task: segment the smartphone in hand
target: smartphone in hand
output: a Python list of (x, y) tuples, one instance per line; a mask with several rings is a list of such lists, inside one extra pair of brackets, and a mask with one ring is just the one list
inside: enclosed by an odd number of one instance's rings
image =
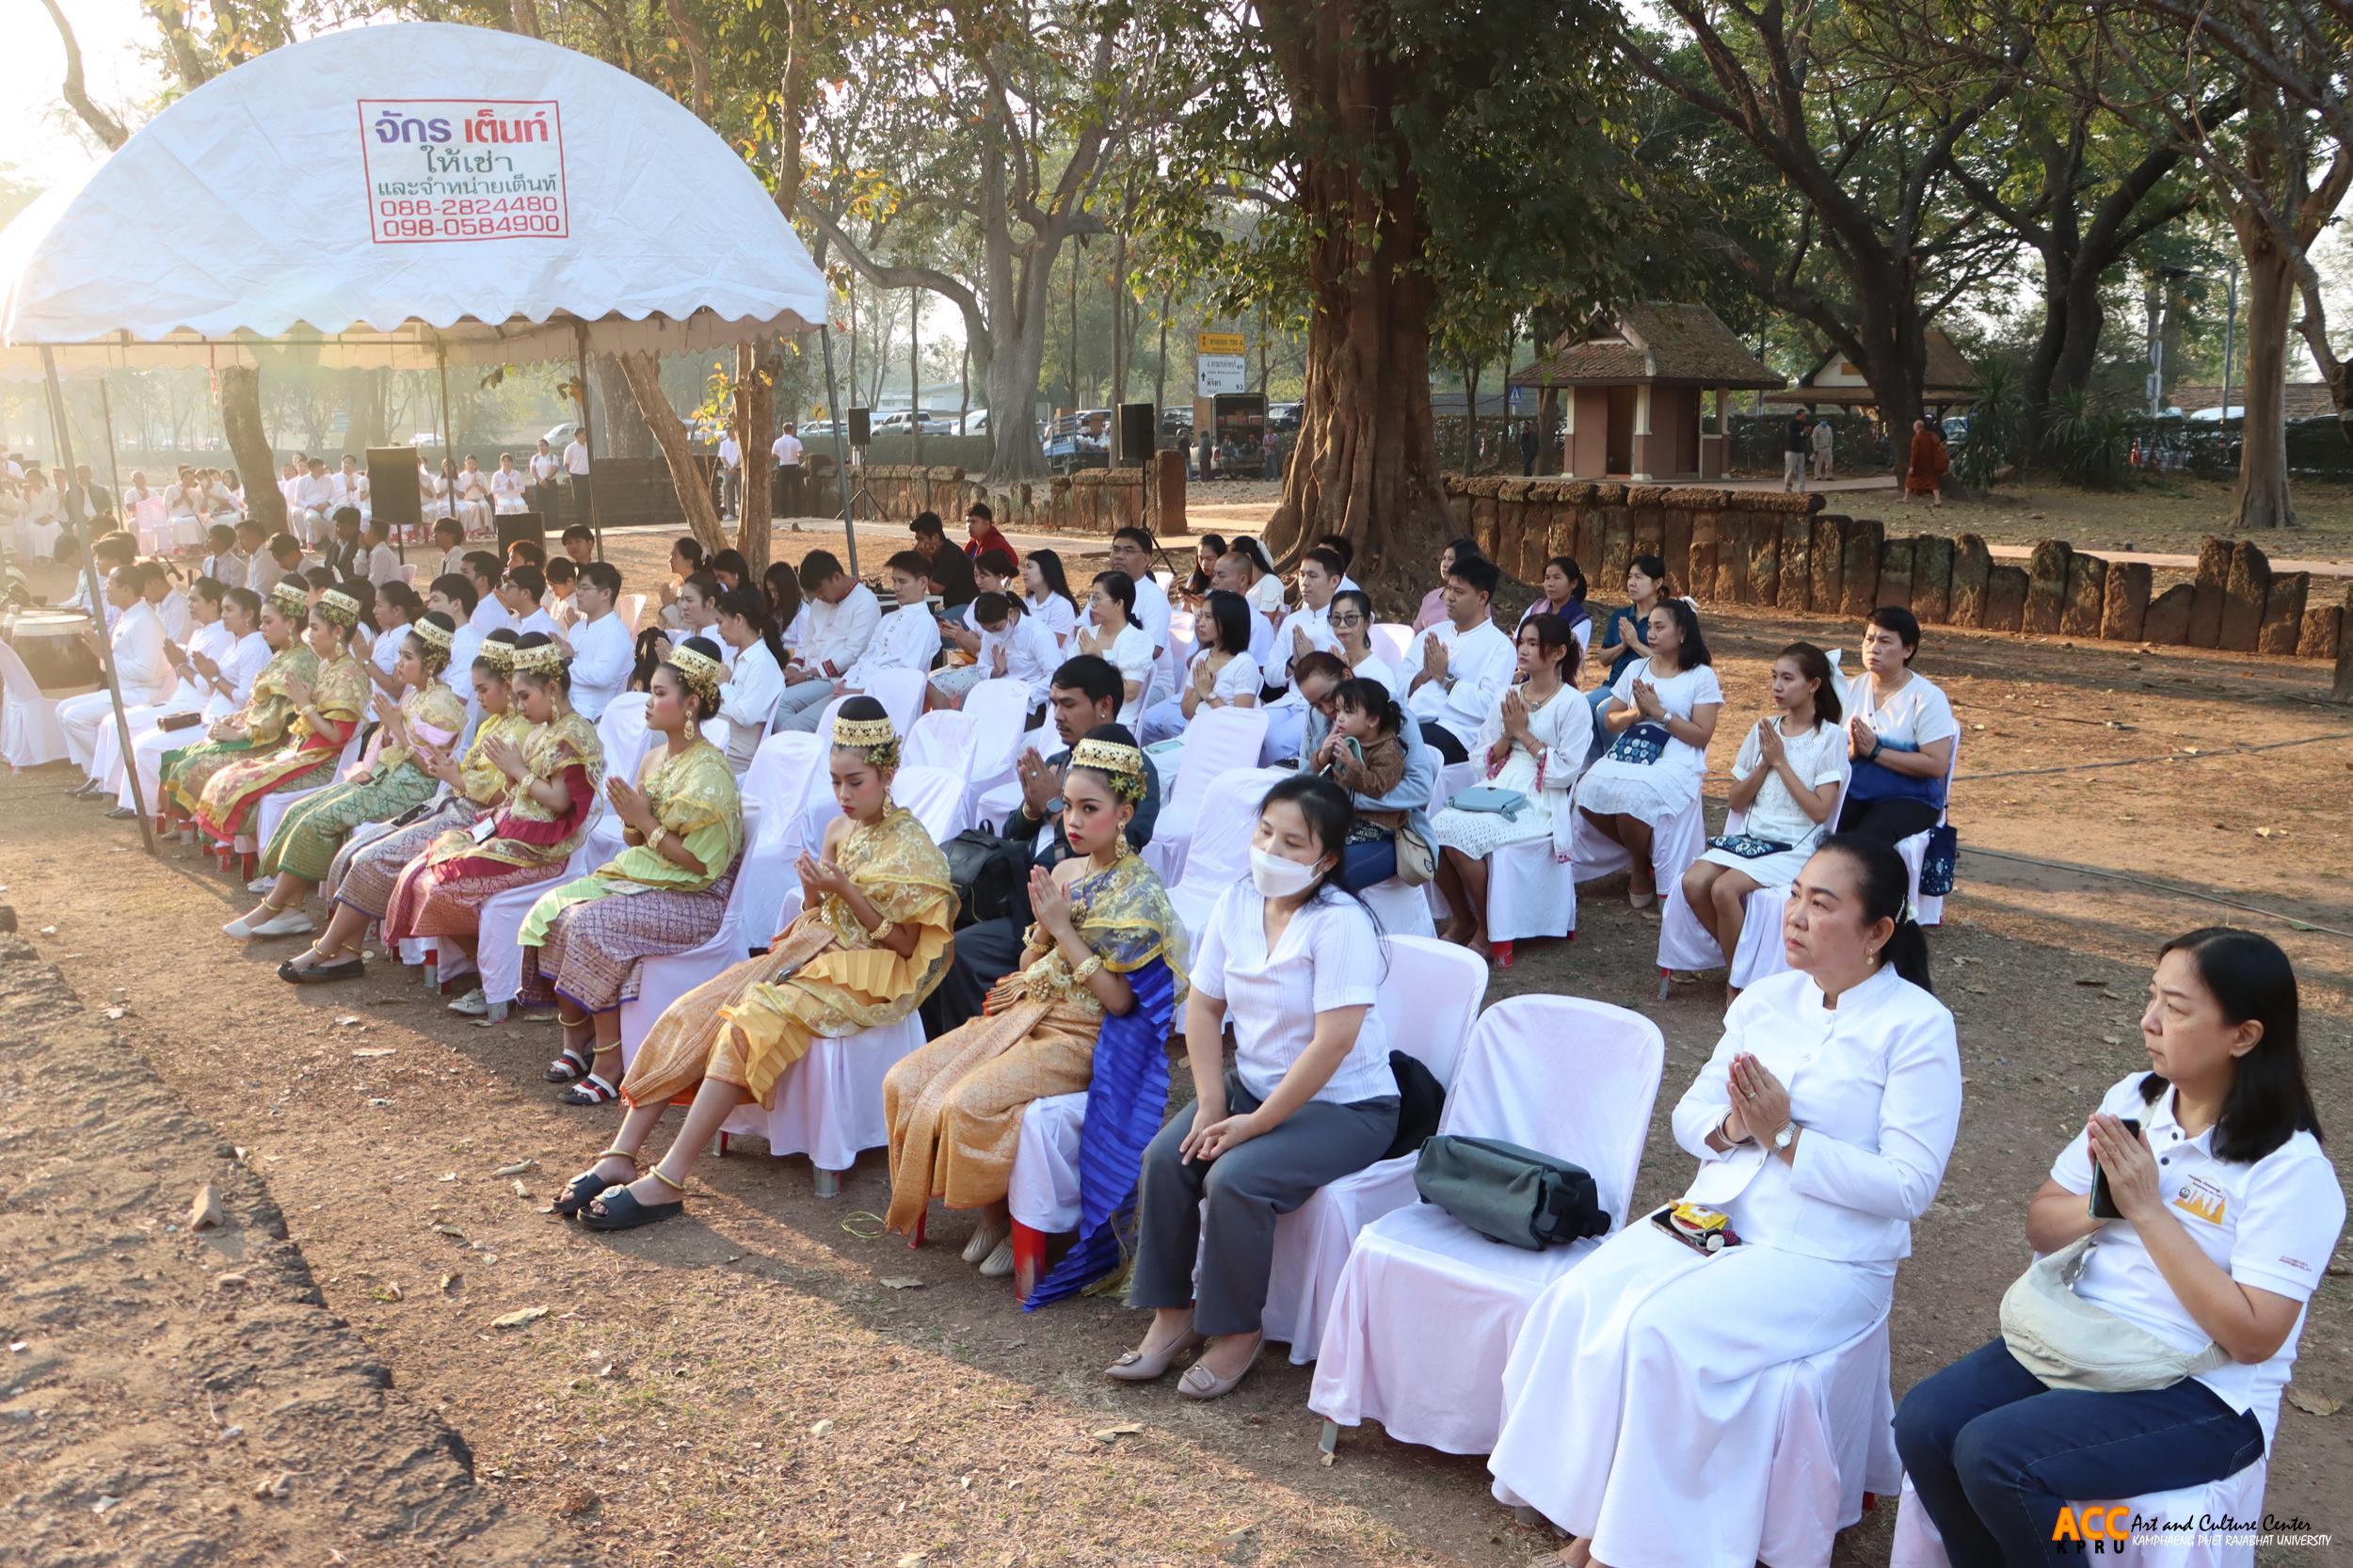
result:
[[(2113, 1200), (2106, 1171), (2095, 1161), (2095, 1181), (2090, 1196), (2089, 1212), (2093, 1217), (2103, 1219), (2121, 1219), (2122, 1215)], [(2136, 1118), (2122, 1118), (2121, 1123), (2129, 1136), (2138, 1138), (2142, 1124)]]

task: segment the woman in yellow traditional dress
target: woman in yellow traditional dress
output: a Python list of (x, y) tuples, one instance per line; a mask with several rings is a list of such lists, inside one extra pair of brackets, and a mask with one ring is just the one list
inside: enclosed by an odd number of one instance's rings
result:
[[(744, 844), (738, 786), (722, 751), (701, 737), (699, 726), (717, 712), (724, 669), (714, 644), (696, 636), (686, 640), (651, 674), (648, 729), (661, 738), (640, 767), (641, 785), (608, 777), (605, 793), (624, 829), (624, 850), (594, 872), (550, 890), (533, 906), (519, 935), (523, 950), (519, 997), (528, 1005), (554, 1004), (565, 1032), (566, 1057), (549, 1072), (550, 1080), (573, 1083), (561, 1099), (568, 1105), (598, 1105), (617, 1097), (620, 1002), (634, 994), (640, 959), (689, 951), (712, 938), (723, 921)], [(584, 1075), (559, 1070), (585, 1057), (592, 1064)]]
[(1144, 1149), (1165, 1115), (1169, 1024), (1184, 988), (1184, 931), (1158, 877), (1128, 849), (1124, 828), (1144, 792), (1144, 760), (1127, 728), (1113, 723), (1093, 728), (1075, 748), (1064, 782), (1063, 824), (1074, 853), (1051, 871), (1032, 870), (1031, 896), (1034, 916), (1018, 968), (989, 992), (984, 1013), (896, 1064), (884, 1082), (893, 1178), (888, 1225), (920, 1244), (931, 1198), (984, 1213), (964, 1256), (993, 1277), (1014, 1272), (1013, 1228), (1006, 1202), (1024, 1109), (1034, 1099), (1083, 1090), (1089, 1094), (1080, 1152), (1081, 1224), (1079, 1242), (1025, 1304), (1033, 1306), (1072, 1291), (1116, 1265)]
[[(394, 673), (406, 692), (398, 707), (386, 709), (363, 754), (338, 780), (291, 805), (262, 853), (261, 874), (277, 879), (260, 905), (225, 928), (233, 936), (271, 936), (309, 934), (316, 925), (301, 904), (324, 879), (349, 835), (362, 824), (394, 821), (429, 801), (438, 780), (421, 763), (420, 749), (440, 752), (456, 746), (469, 722), (465, 702), (440, 679), (450, 658), (453, 627), (446, 616), (430, 614), (410, 625)], [(356, 616), (360, 606), (337, 589), (328, 593), (350, 603)]]
[(201, 743), (163, 755), (160, 764), (161, 791), (167, 813), (184, 845), (194, 843), (193, 821), (206, 786), (218, 772), (239, 758), (256, 752), (273, 752), (284, 739), (296, 709), (290, 691), (314, 683), (319, 665), (317, 657), (305, 641), (308, 597), (297, 587), (281, 582), (264, 600), (257, 617), (258, 628), (273, 655), (255, 680), (241, 712), (214, 721)]
[[(332, 907), (326, 932), (304, 952), (280, 966), (279, 976), (289, 984), (307, 984), (359, 978), (363, 972), (360, 940), (368, 924), (382, 919), (397, 877), (447, 831), (467, 829), (502, 802), (512, 782), (492, 759), (501, 745), (518, 753), (535, 728), (514, 698), (513, 678), (517, 652), (516, 633), (504, 627), (488, 634), (472, 663), (470, 684), (483, 714), (464, 753), (418, 745), (413, 760), (431, 779), (448, 787), (444, 798), (414, 809), (386, 832), (361, 842), (357, 834), (337, 853), (323, 889)], [(421, 616), (395, 629), (403, 635), (434, 617)]]
[[(359, 662), (348, 651), (348, 639), (360, 610), (355, 599), (329, 589), (312, 605), (306, 636), (320, 664), (314, 681), (291, 681), (286, 690), (296, 708), (285, 743), (267, 756), (251, 755), (232, 760), (206, 783), (196, 815), (199, 828), (228, 843), (249, 831), (264, 795), (328, 784), (344, 745), (362, 721), (370, 686)], [(245, 916), (224, 927), (226, 934), (241, 939), (259, 934)], [(290, 922), (278, 936), (307, 928)]]
[[(648, 1032), (619, 1087), (629, 1109), (614, 1146), (566, 1189), (553, 1207), (598, 1230), (632, 1228), (678, 1215), (695, 1158), (731, 1112), (747, 1099), (772, 1110), (779, 1080), (820, 1037), (841, 1038), (906, 1018), (936, 984), (946, 968), (957, 903), (944, 856), (919, 821), (890, 799), (889, 784), (898, 763), (898, 738), (880, 701), (860, 696), (847, 700), (836, 714), (829, 764), (834, 794), (844, 814), (829, 824), (819, 856), (799, 858), (804, 908), (764, 954), (737, 965), (672, 1003)], [(660, 1164), (639, 1176), (636, 1157), (668, 1105), (692, 1096), (684, 1123)]]

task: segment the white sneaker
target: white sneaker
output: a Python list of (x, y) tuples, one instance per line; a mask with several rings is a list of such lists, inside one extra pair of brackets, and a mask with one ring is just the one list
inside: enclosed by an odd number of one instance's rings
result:
[(489, 1008), (485, 992), (477, 986), (447, 1004), (447, 1010), (463, 1016), (475, 1017), (484, 1017), (488, 1016)]
[(310, 934), (316, 929), (314, 919), (297, 907), (290, 907), (269, 920), (251, 927), (250, 935), (257, 937), (277, 937)]

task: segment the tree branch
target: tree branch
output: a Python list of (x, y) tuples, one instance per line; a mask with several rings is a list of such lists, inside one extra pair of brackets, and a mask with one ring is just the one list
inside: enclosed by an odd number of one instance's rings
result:
[(89, 97), (86, 88), (82, 56), (77, 39), (57, 0), (42, 0), (64, 45), (65, 64), (61, 95), (109, 151), (119, 149), (127, 141), (129, 134), (120, 121)]

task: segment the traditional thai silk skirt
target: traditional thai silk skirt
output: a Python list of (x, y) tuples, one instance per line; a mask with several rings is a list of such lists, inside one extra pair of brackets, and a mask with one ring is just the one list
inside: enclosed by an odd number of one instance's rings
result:
[(559, 998), (593, 1014), (609, 1011), (637, 995), (640, 959), (684, 952), (703, 944), (718, 931), (741, 865), (740, 858), (702, 891), (687, 892), (657, 888), (628, 893), (611, 892), (567, 905), (549, 927), (544, 946), (523, 948), (519, 996), (527, 1004), (542, 1005)]
[(468, 830), (475, 821), (479, 810), (467, 797), (454, 792), (424, 812), (395, 825), (391, 831), (363, 841), (351, 839), (336, 856), (326, 883), (328, 896), (375, 920), (383, 919), (399, 874), (444, 832)]
[(407, 760), (363, 781), (335, 783), (290, 806), (261, 856), (260, 869), (265, 876), (286, 872), (314, 883), (324, 881), (346, 838), (360, 824), (395, 820), (424, 802), (435, 789), (435, 780)]

